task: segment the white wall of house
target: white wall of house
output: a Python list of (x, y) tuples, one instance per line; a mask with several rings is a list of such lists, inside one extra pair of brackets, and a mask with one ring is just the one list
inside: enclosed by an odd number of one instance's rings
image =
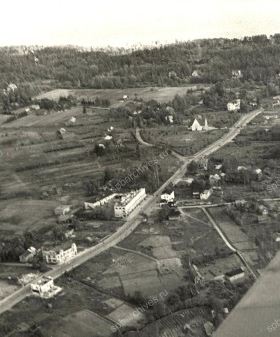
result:
[(94, 203), (84, 202), (84, 208), (87, 210), (93, 209), (97, 207), (99, 207), (107, 203), (117, 195), (117, 193), (114, 193)]
[(43, 278), (42, 281), (37, 283), (31, 284), (31, 291), (37, 294), (41, 295), (42, 293), (51, 291), (51, 290), (54, 286), (53, 280), (52, 278), (46, 279), (48, 278)]
[(47, 251), (43, 251), (43, 257), (46, 262), (46, 263), (53, 264), (61, 264), (77, 255), (77, 247), (75, 243), (73, 243), (70, 248), (66, 250), (60, 249), (59, 252), (55, 252), (54, 250)]
[(131, 213), (144, 199), (146, 196), (145, 188), (141, 188), (137, 191), (136, 191), (135, 195), (130, 198), (129, 200), (118, 203), (115, 204), (114, 209), (115, 217), (125, 217)]
[(175, 197), (175, 194), (173, 190), (170, 194), (167, 193), (163, 193), (161, 196), (161, 200), (167, 200), (165, 201), (170, 202), (174, 201)]
[(201, 131), (203, 128), (196, 119), (195, 119), (192, 125), (191, 126), (191, 130), (194, 131)]
[(200, 199), (203, 200), (207, 200), (210, 196), (212, 192), (211, 190), (206, 190), (200, 194)]

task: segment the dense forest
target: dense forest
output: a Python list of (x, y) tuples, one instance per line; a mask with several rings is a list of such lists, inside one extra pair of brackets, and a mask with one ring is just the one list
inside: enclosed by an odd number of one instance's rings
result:
[[(140, 49), (127, 51), (123, 49), (91, 50), (86, 51), (75, 47), (47, 47), (43, 48), (35, 47), (8, 47), (0, 48), (0, 70), (1, 74), (0, 83), (2, 101), (16, 104), (29, 103), (32, 96), (44, 91), (55, 88), (123, 88), (147, 86), (180, 86), (190, 83), (218, 83), (222, 81), (226, 81), (226, 86), (231, 88), (238, 87), (245, 83), (250, 84), (258, 84), (267, 86), (272, 93), (279, 89), (280, 57), (280, 33), (272, 36), (261, 35), (240, 39), (208, 39)], [(17, 85), (17, 90), (7, 90), (9, 83)]]

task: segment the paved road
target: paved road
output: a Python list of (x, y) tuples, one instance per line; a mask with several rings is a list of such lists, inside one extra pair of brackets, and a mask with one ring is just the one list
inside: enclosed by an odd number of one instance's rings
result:
[[(162, 191), (171, 183), (173, 183), (185, 175), (186, 167), (192, 159), (197, 160), (204, 156), (209, 155), (235, 138), (239, 133), (241, 129), (256, 116), (264, 110), (258, 110), (242, 116), (239, 120), (229, 131), (229, 132), (220, 139), (191, 157), (182, 157), (183, 163), (179, 169), (157, 190), (155, 194), (147, 199), (133, 212), (132, 216), (129, 217), (127, 222), (113, 234), (105, 240), (97, 245), (81, 252), (70, 261), (60, 266), (56, 266), (50, 271), (45, 274), (45, 276), (50, 276), (55, 279), (59, 277), (64, 273), (71, 270), (120, 242), (125, 238), (130, 235), (133, 230), (142, 222), (140, 214), (143, 210), (149, 215), (156, 204)], [(23, 299), (30, 293), (30, 284), (26, 285), (1, 301), (0, 302), (0, 313), (10, 309), (10, 308)], [(38, 280), (42, 278), (42, 276), (35, 279)]]

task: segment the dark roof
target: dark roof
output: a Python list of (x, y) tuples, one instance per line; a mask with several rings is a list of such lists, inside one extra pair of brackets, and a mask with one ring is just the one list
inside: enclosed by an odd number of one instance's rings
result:
[(205, 124), (206, 118), (202, 117), (201, 118), (199, 117), (195, 117), (191, 119), (189, 125), (188, 123), (188, 127), (191, 127), (193, 124), (196, 119), (198, 123), (202, 126)]
[(235, 276), (239, 274), (244, 273), (243, 269), (241, 268), (237, 268), (239, 269), (235, 269), (229, 272), (225, 273), (226, 276), (229, 277)]
[(193, 124), (196, 119), (199, 124), (200, 124), (199, 120), (197, 119), (199, 118), (192, 118), (189, 123), (188, 126), (189, 127), (191, 127)]
[(73, 243), (75, 242), (69, 241), (69, 242), (65, 242), (58, 245), (57, 246), (53, 245), (49, 245), (49, 246), (47, 245), (43, 247), (43, 251), (54, 251), (58, 254), (61, 249), (65, 251), (71, 248)]
[(31, 255), (33, 256), (34, 254), (30, 252), (28, 250), (26, 251), (22, 254), (21, 253), (20, 257), (27, 257)]

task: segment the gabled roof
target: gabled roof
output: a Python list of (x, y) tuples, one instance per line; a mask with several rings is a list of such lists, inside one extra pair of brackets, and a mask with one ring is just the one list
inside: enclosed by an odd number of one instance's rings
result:
[(197, 118), (193, 118), (190, 122), (188, 126), (189, 127), (190, 127), (196, 122), (200, 125), (201, 125), (198, 120)]

